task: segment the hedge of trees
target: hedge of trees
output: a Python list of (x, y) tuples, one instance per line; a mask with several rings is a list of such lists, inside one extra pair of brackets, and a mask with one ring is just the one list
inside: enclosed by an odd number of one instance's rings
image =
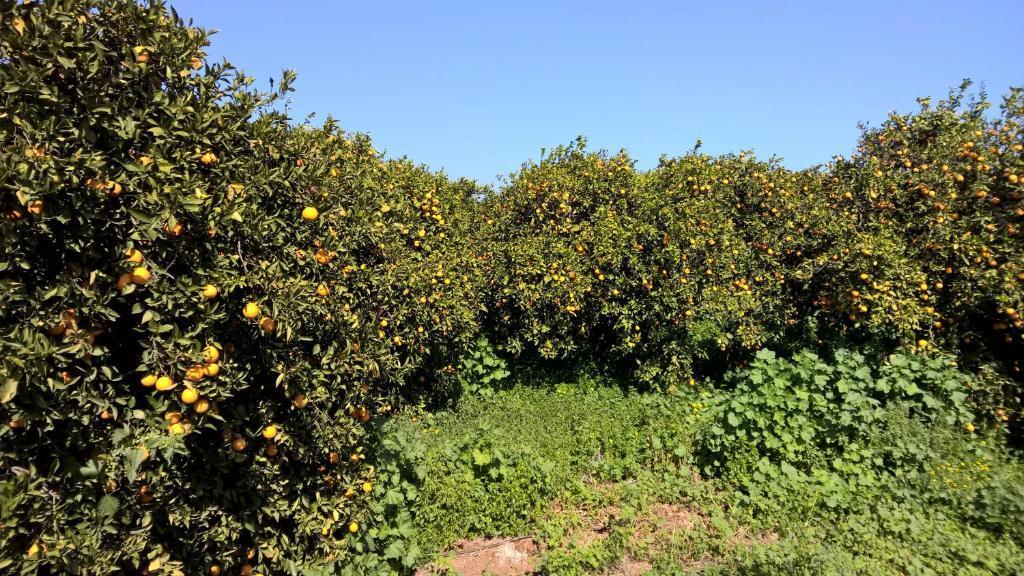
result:
[(354, 550), (374, 546), (375, 467), (366, 429), (409, 397), (451, 398), (462, 352), (482, 334), (510, 359), (563, 362), (589, 360), (655, 387), (685, 382), (714, 367), (741, 364), (762, 347), (783, 348), (851, 339), (923, 353), (940, 348), (999, 366), (1008, 383), (978, 405), (1000, 426), (1015, 405), (1024, 347), (1024, 182), (1024, 91), (1013, 89), (994, 115), (983, 98), (966, 101), (966, 85), (945, 100), (865, 130), (854, 156), (800, 172), (744, 154), (713, 157), (696, 150), (640, 172), (628, 155), (589, 151), (580, 140), (524, 165), (496, 192), (404, 161), (385, 160), (365, 135), (345, 133), (330, 119), (321, 127), (291, 124), (279, 105), (291, 87), (288, 73), (272, 93), (256, 90), (250, 77), (207, 59), (208, 32), (184, 23), (159, 0), (65, 0), (0, 3), (0, 398), (0, 569), (17, 573), (226, 573), (335, 571)]

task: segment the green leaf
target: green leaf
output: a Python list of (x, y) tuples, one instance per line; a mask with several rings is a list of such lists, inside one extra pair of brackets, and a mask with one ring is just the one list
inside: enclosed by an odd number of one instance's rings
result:
[(99, 501), (97, 507), (97, 511), (101, 518), (108, 518), (113, 516), (117, 512), (120, 503), (116, 497), (108, 494), (103, 496)]
[(125, 459), (125, 473), (128, 480), (132, 482), (136, 480), (138, 474), (138, 470), (142, 463), (145, 455), (145, 452), (141, 449), (133, 449), (127, 451)]

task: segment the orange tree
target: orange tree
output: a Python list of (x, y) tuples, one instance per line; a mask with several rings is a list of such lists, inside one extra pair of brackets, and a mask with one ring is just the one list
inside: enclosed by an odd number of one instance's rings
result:
[(206, 32), (186, 26), (160, 2), (66, 0), (42, 3), (4, 2), (0, 8), (0, 122), (2, 186), (0, 200), (0, 437), (0, 566), (11, 572), (102, 573), (294, 572), (336, 568), (352, 554), (374, 546), (376, 521), (367, 507), (377, 491), (365, 426), (392, 406), (403, 383), (449, 374), (451, 359), (474, 332), (475, 260), (448, 231), (470, 227), (472, 185), (453, 182), (405, 162), (383, 162), (366, 137), (347, 135), (334, 126), (292, 128), (273, 105), (288, 89), (290, 74), (275, 95), (251, 90), (251, 79), (205, 59)]
[(478, 227), (479, 213), (475, 206), (476, 184), (466, 180), (451, 182), (444, 175), (432, 173), (404, 159), (381, 161), (365, 136), (346, 138), (329, 119), (322, 129), (300, 128), (291, 135), (289, 147), (296, 154), (308, 204), (317, 207), (316, 225), (298, 226), (284, 224), (295, 234), (290, 249), (296, 263), (307, 266), (316, 283), (309, 291), (332, 305), (341, 304), (341, 310), (327, 313), (347, 317), (345, 323), (366, 328), (376, 349), (369, 367), (374, 378), (390, 389), (392, 400), (397, 400), (397, 386), (407, 382), (417, 391), (445, 390), (453, 380), (456, 357), (475, 331), (481, 276), (473, 251), (472, 231)]
[(485, 258), (489, 265), (490, 307), (494, 335), (500, 346), (512, 354), (531, 353), (550, 359), (583, 355), (599, 348), (616, 346), (633, 329), (601, 310), (606, 300), (624, 289), (631, 279), (617, 275), (632, 249), (630, 229), (637, 216), (636, 177), (631, 160), (623, 154), (612, 157), (585, 151), (585, 143), (580, 139), (572, 145), (555, 148), (536, 163), (526, 164), (499, 193), (488, 200)]
[(779, 340), (796, 321), (799, 309), (787, 289), (796, 269), (826, 244), (829, 210), (808, 191), (820, 180), (814, 172), (792, 173), (771, 162), (760, 162), (744, 156), (713, 158), (695, 152), (679, 159), (663, 159), (660, 167), (639, 175), (628, 156), (587, 152), (582, 139), (570, 146), (556, 148), (536, 163), (525, 165), (489, 204), (492, 305), (489, 320), (500, 345), (513, 354), (527, 353), (546, 358), (594, 358), (628, 367), (645, 382), (668, 381), (690, 375), (695, 362), (719, 362), (746, 355), (750, 350)]
[(936, 343), (969, 353), (975, 352), (1004, 361), (1011, 374), (1019, 378), (1024, 347), (1024, 327), (1019, 312), (1024, 302), (1024, 205), (1022, 201), (1024, 170), (1024, 135), (1021, 131), (1024, 93), (1016, 88), (1005, 98), (999, 117), (986, 116), (985, 98), (965, 102), (965, 85), (935, 106), (924, 98), (919, 113), (892, 116), (877, 129), (865, 130), (856, 154), (851, 159), (836, 159), (821, 194), (836, 206), (842, 235), (848, 238), (842, 254), (831, 253), (832, 264), (818, 270), (823, 299), (851, 330), (872, 332), (923, 347)]
[(1012, 90), (995, 119), (985, 116), (985, 99), (965, 104), (963, 88), (934, 108), (926, 100), (920, 113), (893, 117), (880, 128), (865, 131), (857, 153), (820, 169), (793, 171), (743, 155), (716, 158), (694, 152), (639, 174), (624, 152), (614, 156), (586, 151), (583, 141), (556, 149), (512, 175), (508, 185), (486, 202), (485, 262), (491, 268), (488, 325), (506, 351), (548, 358), (583, 358), (638, 368), (636, 375), (647, 381), (685, 377), (696, 364), (743, 362), (757, 347), (829, 344), (834, 338), (927, 348), (936, 345), (1002, 360), (1010, 373), (1019, 377), (1022, 339), (1022, 180), (1021, 90)]
[(671, 378), (689, 371), (695, 362), (723, 365), (744, 361), (752, 351), (767, 345), (780, 345), (796, 329), (806, 308), (800, 305), (805, 287), (798, 272), (813, 254), (825, 250), (825, 231), (832, 225), (828, 210), (810, 191), (818, 187), (819, 176), (813, 172), (793, 172), (780, 167), (777, 161), (760, 161), (746, 154), (713, 157), (695, 152), (679, 158), (663, 158), (659, 166), (644, 176), (642, 223), (637, 229), (643, 262), (636, 274), (641, 280), (635, 295), (641, 302), (632, 306), (644, 312), (637, 335), (643, 334), (642, 358), (661, 358), (647, 369)]

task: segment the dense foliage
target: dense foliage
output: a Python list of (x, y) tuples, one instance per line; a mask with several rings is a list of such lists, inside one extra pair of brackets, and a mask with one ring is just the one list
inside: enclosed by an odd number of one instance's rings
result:
[(452, 359), (475, 330), (474, 276), (457, 207), (469, 201), (472, 189), (402, 161), (384, 162), (365, 137), (347, 135), (333, 126), (293, 129), (273, 107), (291, 79), (286, 76), (277, 95), (253, 92), (247, 77), (204, 59), (205, 31), (185, 26), (159, 4), (70, 2), (4, 3), (0, 109), (4, 213), (0, 267), (0, 355), (3, 375), (2, 481), (5, 495), (0, 563), (28, 572), (47, 565), (55, 572), (119, 572), (134, 566), (155, 573), (219, 569), (293, 571), (311, 564), (328, 569), (364, 538), (366, 507), (375, 479), (364, 424), (393, 406), (402, 382), (453, 377)]
[(582, 141), (547, 152), (539, 162), (525, 164), (490, 201), (484, 243), (490, 250), (489, 325), (499, 346), (509, 353), (561, 359), (600, 358), (600, 362), (637, 367), (636, 376), (651, 382), (684, 379), (701, 366), (729, 366), (765, 344), (794, 350), (819, 338), (882, 342), (889, 347), (949, 347), (975, 362), (997, 360), (1011, 377), (1020, 379), (1024, 340), (1021, 308), (1024, 297), (1023, 173), (1024, 169), (1024, 92), (1016, 88), (1005, 99), (998, 117), (985, 116), (986, 100), (964, 102), (966, 85), (936, 106), (924, 99), (919, 113), (892, 117), (877, 129), (867, 129), (852, 159), (838, 158), (824, 169), (794, 172), (743, 154), (712, 157), (695, 151), (681, 158), (665, 159), (652, 171), (639, 174), (623, 151), (614, 156), (587, 151)]
[[(772, 462), (784, 462), (791, 467), (807, 467), (830, 462), (840, 467), (846, 458), (856, 461), (873, 459), (877, 455), (863, 448), (865, 440), (895, 411), (925, 420), (940, 419), (948, 425), (974, 426), (965, 403), (968, 395), (969, 379), (943, 358), (918, 358), (897, 354), (887, 359), (875, 374), (862, 355), (840, 350), (832, 364), (807, 351), (799, 353), (791, 360), (780, 361), (771, 351), (762, 351), (749, 369), (733, 377), (733, 392), (723, 404), (710, 407), (717, 417), (705, 435), (702, 450), (709, 471), (740, 468), (739, 475)], [(807, 462), (808, 454), (822, 461)]]
[(524, 166), (492, 201), (490, 239), (494, 257), (492, 320), (501, 347), (515, 355), (529, 350), (545, 358), (592, 356), (614, 365), (641, 362), (639, 376), (648, 382), (689, 376), (694, 361), (726, 358), (778, 340), (796, 316), (792, 300), (786, 297), (787, 268), (803, 257), (784, 245), (799, 246), (807, 224), (803, 220), (798, 231), (773, 220), (776, 214), (791, 212), (814, 222), (824, 214), (789, 198), (818, 180), (814, 173), (790, 173), (776, 165), (742, 157), (714, 158), (696, 153), (664, 162), (650, 173), (637, 174), (625, 152), (613, 157), (586, 151), (581, 140), (572, 146), (556, 148), (538, 163)]
[[(16, 573), (366, 573), (410, 568), (421, 557), (408, 532), (441, 517), (408, 515), (422, 485), (440, 500), (453, 488), (425, 477), (450, 472), (409, 460), (424, 450), (410, 437), (377, 436), (387, 414), (409, 400), (444, 404), (460, 394), (494, 396), (516, 363), (591, 364), (656, 389), (698, 395), (697, 380), (754, 362), (751, 370), (727, 380), (734, 393), (711, 402), (695, 463), (750, 490), (748, 479), (778, 471), (848, 483), (851, 458), (917, 463), (872, 444), (896, 414), (918, 424), (1001, 429), (1015, 424), (1024, 347), (1024, 130), (1024, 91), (1013, 89), (995, 116), (983, 98), (967, 101), (966, 85), (938, 103), (864, 131), (855, 156), (802, 172), (744, 154), (713, 157), (696, 150), (640, 172), (628, 155), (589, 151), (581, 139), (525, 164), (496, 192), (401, 160), (385, 160), (365, 135), (346, 133), (330, 118), (320, 127), (290, 121), (285, 103), (293, 76), (286, 72), (274, 92), (262, 92), (228, 64), (207, 61), (208, 32), (184, 23), (159, 0), (1, 1), (0, 8), (0, 516), (0, 570)], [(518, 508), (523, 513), (492, 522), (475, 513), (459, 520), (466, 531), (502, 531), (524, 522), (539, 504), (501, 486), (506, 479), (550, 496), (558, 485), (530, 452), (511, 452), (481, 440), (458, 439), (444, 446), (443, 457), (477, 485), (466, 502), (483, 509)], [(1019, 537), (1018, 506), (1006, 490), (972, 494), (973, 510), (1006, 509), (1004, 516), (964, 516), (986, 529)], [(787, 355), (808, 346), (826, 354), (851, 343), (892, 356), (875, 371), (859, 355), (837, 354), (833, 366), (808, 352), (776, 360), (759, 351), (769, 346)], [(959, 374), (940, 348), (980, 376)]]

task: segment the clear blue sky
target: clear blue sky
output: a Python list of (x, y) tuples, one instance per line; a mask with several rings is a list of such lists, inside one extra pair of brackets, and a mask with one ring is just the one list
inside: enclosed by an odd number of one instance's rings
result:
[(263, 83), (286, 67), (299, 72), (292, 108), (297, 119), (315, 111), (320, 119), (333, 114), (346, 130), (371, 133), (378, 149), (485, 183), (514, 170), (545, 147), (566, 143), (582, 133), (594, 148), (627, 149), (643, 169), (655, 165), (660, 154), (681, 155), (700, 137), (711, 154), (752, 149), (760, 156), (780, 155), (791, 168), (803, 168), (853, 150), (859, 120), (878, 125), (890, 110), (912, 111), (917, 96), (943, 96), (966, 76), (985, 85), (991, 97), (1000, 97), (1010, 85), (1024, 85), (1024, 56), (1020, 42), (1024, 2), (902, 1), (791, 2), (577, 1), (360, 1), (170, 0), (182, 17), (217, 31), (210, 54), (226, 58)]

